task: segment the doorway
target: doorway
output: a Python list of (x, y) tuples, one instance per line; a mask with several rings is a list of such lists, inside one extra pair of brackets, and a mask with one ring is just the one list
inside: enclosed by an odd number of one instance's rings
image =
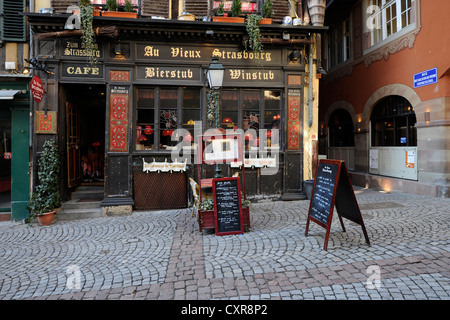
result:
[(69, 188), (76, 187), (80, 185), (103, 185), (104, 181), (104, 161), (105, 143), (106, 85), (82, 84), (71, 84), (65, 86), (66, 128), (67, 150), (67, 184)]

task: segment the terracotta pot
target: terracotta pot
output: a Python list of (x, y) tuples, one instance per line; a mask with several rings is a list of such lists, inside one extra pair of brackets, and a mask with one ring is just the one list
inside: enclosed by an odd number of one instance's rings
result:
[(213, 22), (219, 22), (236, 23), (243, 23), (245, 22), (245, 18), (239, 17), (232, 17), (218, 16), (214, 16), (213, 18)]
[(259, 24), (272, 24), (272, 18), (262, 18)]
[(53, 220), (55, 212), (56, 211), (52, 211), (50, 212), (44, 213), (40, 215), (37, 216), (37, 219), (41, 226), (46, 226), (51, 224)]
[(103, 11), (102, 14), (102, 16), (116, 17), (123, 18), (137, 18), (137, 13), (133, 12), (112, 11), (111, 11)]

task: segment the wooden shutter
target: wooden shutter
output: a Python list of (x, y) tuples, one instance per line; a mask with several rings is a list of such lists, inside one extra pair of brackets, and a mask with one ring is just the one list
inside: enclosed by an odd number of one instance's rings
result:
[(273, 6), (273, 20), (278, 22), (282, 21), (284, 16), (286, 16), (290, 15), (290, 8), (288, 2), (288, 0), (272, 0)]
[(170, 11), (169, 4), (170, 6), (170, 1), (151, 0), (141, 0), (142, 6), (141, 11), (141, 15), (144, 16), (157, 16), (166, 18), (170, 18), (169, 15)]
[(51, 0), (51, 6), (55, 11), (55, 13), (65, 13), (67, 12), (67, 8), (72, 5), (79, 5), (79, 1), (77, 0)]
[(15, 41), (19, 42), (26, 41), (26, 23), (25, 16), (20, 13), (26, 12), (26, 7), (25, 0), (0, 0), (1, 6), (0, 12), (1, 14), (1, 39), (8, 41)]
[(210, 11), (210, 5), (209, 7), (210, 1), (208, 0), (185, 0), (184, 4), (184, 8), (185, 12), (188, 12), (194, 15), (198, 18), (200, 18), (204, 16), (208, 16)]

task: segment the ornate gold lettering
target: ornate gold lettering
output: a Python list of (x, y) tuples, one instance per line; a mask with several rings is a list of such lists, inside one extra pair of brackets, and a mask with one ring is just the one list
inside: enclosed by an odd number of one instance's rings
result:
[(154, 47), (152, 46), (146, 46), (144, 49), (144, 56), (153, 57), (159, 57), (159, 49), (154, 49)]

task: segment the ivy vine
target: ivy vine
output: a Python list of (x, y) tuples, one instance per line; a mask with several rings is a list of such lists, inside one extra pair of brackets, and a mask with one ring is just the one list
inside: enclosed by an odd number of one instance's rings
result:
[[(246, 19), (246, 27), (247, 37), (245, 42), (246, 50), (249, 48), (253, 51), (257, 53), (263, 53), (263, 46), (261, 42), (261, 36), (259, 24), (262, 19), (262, 16), (254, 14), (249, 14)], [(256, 55), (259, 57), (261, 55)]]
[(82, 30), (82, 41), (88, 57), (89, 66), (90, 64), (92, 66), (98, 63), (97, 59), (95, 55), (95, 50), (97, 46), (93, 26), (93, 14), (94, 8), (89, 0), (81, 0), (80, 3), (81, 28)]

